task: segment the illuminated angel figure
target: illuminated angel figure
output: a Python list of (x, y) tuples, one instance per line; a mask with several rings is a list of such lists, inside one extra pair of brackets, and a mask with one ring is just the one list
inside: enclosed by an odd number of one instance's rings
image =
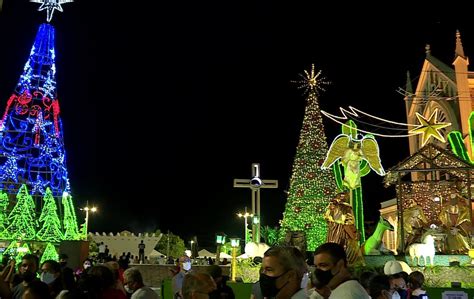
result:
[(385, 175), (385, 172), (381, 164), (378, 145), (373, 136), (365, 136), (361, 139), (353, 139), (348, 135), (344, 134), (340, 134), (333, 141), (328, 151), (327, 156), (321, 167), (323, 170), (333, 166), (331, 165), (341, 158), (341, 162), (344, 167), (344, 176), (343, 185), (352, 190), (358, 188), (360, 185), (360, 163), (363, 159), (367, 161), (371, 169), (381, 176)]

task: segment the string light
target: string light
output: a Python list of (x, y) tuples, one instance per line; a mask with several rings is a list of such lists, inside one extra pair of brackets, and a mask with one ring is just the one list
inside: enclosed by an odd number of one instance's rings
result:
[[(438, 111), (436, 108), (428, 120), (427, 120), (417, 112), (417, 115), (420, 125), (397, 122), (393, 121), (369, 114), (356, 108), (349, 106), (350, 111), (341, 107), (338, 109), (340, 109), (342, 116), (334, 115), (325, 111), (321, 111), (322, 114), (337, 123), (343, 126), (348, 126), (345, 122), (350, 119), (356, 123), (365, 125), (369, 128), (362, 128), (358, 127), (358, 131), (368, 134), (383, 137), (396, 138), (413, 136), (419, 134), (423, 134), (423, 140), (427, 139), (432, 136), (438, 139), (443, 136), (437, 131), (452, 124), (448, 123), (437, 123), (437, 115)], [(393, 134), (378, 133), (374, 130), (382, 129), (397, 132)], [(364, 121), (364, 117), (369, 118)], [(406, 134), (401, 133), (399, 132), (407, 132)], [(414, 128), (410, 130), (409, 128)]]
[(310, 72), (305, 71), (304, 80), (296, 81), (309, 93), (299, 141), (294, 160), (287, 201), (281, 222), (282, 238), (287, 231), (305, 231), (308, 250), (312, 251), (319, 245), (325, 242), (327, 233), (327, 226), (323, 216), (330, 199), (334, 197), (337, 188), (333, 174), (331, 170), (319, 169), (325, 159), (328, 148), (316, 92), (323, 82), (316, 80), (321, 72), (314, 74), (314, 64)]

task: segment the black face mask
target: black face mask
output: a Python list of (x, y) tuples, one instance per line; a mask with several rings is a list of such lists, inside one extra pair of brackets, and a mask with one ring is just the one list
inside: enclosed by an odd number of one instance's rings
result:
[(65, 267), (67, 264), (67, 262), (63, 261), (64, 262), (59, 262), (59, 263), (61, 267)]
[(314, 273), (315, 279), (316, 277), (315, 287), (319, 289), (327, 285), (334, 276), (331, 272), (331, 270), (330, 269), (325, 271), (320, 269), (315, 269)]
[(278, 294), (279, 290), (281, 290), (276, 287), (276, 280), (280, 277), (286, 273), (286, 272), (278, 276), (272, 277), (267, 275), (263, 273), (260, 273), (260, 277), (259, 280), (260, 287), (263, 297), (274, 297)]
[(33, 281), (36, 277), (36, 274), (29, 271), (25, 271), (27, 272), (24, 272), (21, 276), (23, 280), (24, 281), (28, 283)]

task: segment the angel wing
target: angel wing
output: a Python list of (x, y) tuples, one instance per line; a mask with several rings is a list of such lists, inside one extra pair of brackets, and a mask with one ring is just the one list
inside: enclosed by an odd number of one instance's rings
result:
[(382, 165), (381, 166), (381, 161), (379, 155), (379, 149), (378, 145), (376, 141), (373, 137), (369, 136), (364, 136), (361, 149), (363, 154), (363, 158), (369, 163), (370, 168), (376, 172), (378, 174), (382, 176), (385, 175), (385, 172)]
[(330, 167), (335, 162), (339, 159), (343, 157), (345, 152), (347, 149), (350, 141), (350, 137), (349, 136), (344, 134), (340, 134), (334, 139), (329, 149), (325, 160), (321, 166), (321, 169), (326, 169)]

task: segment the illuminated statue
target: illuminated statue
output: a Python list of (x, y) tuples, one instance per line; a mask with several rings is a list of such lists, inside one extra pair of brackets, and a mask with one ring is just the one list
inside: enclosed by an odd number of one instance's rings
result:
[(447, 235), (446, 240), (446, 245), (447, 253), (452, 254), (466, 254), (470, 248), (469, 243), (469, 233), (471, 228), (468, 207), (461, 202), (465, 200), (454, 192), (451, 196), (449, 204), (443, 207), (439, 215), (439, 218), (442, 224), (442, 228), (445, 230)]
[(328, 232), (326, 242), (332, 242), (337, 243), (343, 246), (346, 252), (349, 264), (353, 264), (359, 261), (363, 263), (363, 258), (358, 243), (359, 236), (354, 224), (354, 218), (351, 205), (348, 203), (349, 195), (348, 193), (338, 193), (335, 198), (330, 201), (324, 217), (328, 225)]
[(335, 162), (340, 159), (342, 164), (344, 167), (344, 176), (343, 185), (352, 190), (357, 188), (361, 185), (360, 180), (360, 163), (363, 159), (367, 161), (371, 169), (381, 176), (385, 174), (385, 172), (381, 164), (378, 145), (375, 139), (371, 136), (365, 136), (361, 139), (352, 139), (349, 135), (341, 134), (335, 138), (330, 147), (326, 158), (321, 167), (323, 169), (327, 169)]
[(423, 230), (426, 226), (428, 222), (424, 213), (421, 207), (413, 200), (411, 200), (410, 207), (403, 211), (403, 216), (404, 224), (403, 226), (405, 234), (406, 241), (405, 242), (405, 251), (408, 246), (412, 244), (421, 242), (421, 237), (423, 233)]

